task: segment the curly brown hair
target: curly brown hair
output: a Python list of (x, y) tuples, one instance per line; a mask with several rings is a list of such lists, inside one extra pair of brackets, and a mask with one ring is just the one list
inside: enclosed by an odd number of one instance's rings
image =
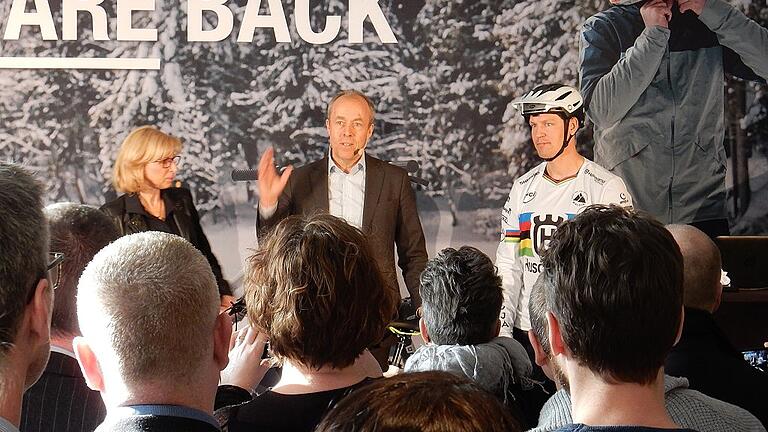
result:
[(339, 218), (326, 214), (309, 216), (291, 216), (280, 222), (266, 239), (266, 243), (249, 258), (244, 282), (248, 316), (252, 324), (269, 336), (271, 351), (279, 362), (286, 359), (310, 368), (319, 369), (324, 366), (339, 368), (350, 366), (365, 349), (381, 339), (386, 326), (396, 313), (397, 293), (387, 287), (372, 256), (363, 233)]

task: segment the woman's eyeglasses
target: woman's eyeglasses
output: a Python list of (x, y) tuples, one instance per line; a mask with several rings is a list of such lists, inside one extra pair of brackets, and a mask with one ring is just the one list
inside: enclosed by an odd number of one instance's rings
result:
[(154, 163), (158, 163), (159, 164), (164, 168), (170, 168), (172, 164), (173, 165), (179, 166), (181, 156), (180, 155), (176, 155), (176, 156), (166, 158), (153, 161)]

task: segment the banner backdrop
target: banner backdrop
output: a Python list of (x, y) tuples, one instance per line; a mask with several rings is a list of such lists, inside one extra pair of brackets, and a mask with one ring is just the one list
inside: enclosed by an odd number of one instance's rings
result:
[[(48, 185), (48, 201), (72, 201), (100, 205), (115, 196), (110, 182), (113, 162), (122, 139), (137, 125), (152, 124), (184, 141), (179, 177), (193, 192), (208, 235), (228, 277), (237, 283), (244, 258), (255, 244), (253, 228), (258, 193), (255, 186), (230, 181), (230, 170), (255, 167), (262, 150), (273, 145), (279, 165), (301, 165), (328, 152), (324, 122), (327, 101), (341, 88), (355, 88), (369, 95), (376, 105), (375, 133), (366, 151), (387, 161), (416, 161), (429, 185), (417, 192), (430, 255), (448, 245), (474, 244), (493, 256), (499, 233), (501, 207), (514, 178), (538, 163), (526, 124), (508, 105), (512, 98), (543, 82), (577, 83), (579, 28), (586, 18), (610, 5), (605, 0), (262, 0), (102, 0), (0, 0), (0, 158), (23, 163), (38, 172)], [(768, 99), (764, 85), (728, 80), (727, 133), (729, 207), (732, 231), (738, 234), (768, 234)], [(765, 25), (768, 9), (764, 0), (733, 1), (751, 17)], [(585, 156), (592, 157), (589, 127), (579, 135), (579, 146)]]

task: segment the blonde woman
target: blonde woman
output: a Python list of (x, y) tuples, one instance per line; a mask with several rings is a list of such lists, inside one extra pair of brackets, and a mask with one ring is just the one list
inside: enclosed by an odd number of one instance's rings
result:
[(116, 190), (124, 194), (100, 208), (112, 218), (123, 235), (147, 231), (160, 231), (178, 235), (186, 239), (206, 256), (217, 282), (223, 305), (229, 305), (232, 293), (230, 286), (223, 277), (220, 266), (201, 227), (198, 213), (193, 203), (190, 191), (184, 188), (172, 187), (180, 161), (181, 141), (151, 126), (142, 126), (132, 131), (123, 141), (116, 160), (113, 173), (113, 184)]

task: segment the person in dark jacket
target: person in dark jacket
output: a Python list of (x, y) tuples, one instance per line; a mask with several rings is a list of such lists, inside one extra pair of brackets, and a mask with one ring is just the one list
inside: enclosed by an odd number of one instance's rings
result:
[(181, 141), (151, 126), (142, 126), (132, 131), (123, 141), (114, 166), (113, 183), (115, 189), (126, 193), (116, 199), (102, 206), (102, 210), (112, 217), (122, 235), (147, 231), (161, 231), (181, 236), (191, 242), (207, 259), (215, 276), (223, 305), (228, 306), (232, 299), (232, 291), (228, 283), (224, 278), (219, 264), (201, 227), (198, 213), (194, 205), (190, 191), (184, 188), (172, 187), (180, 160)]
[(765, 395), (768, 390), (768, 374), (757, 370), (747, 363), (740, 352), (735, 349), (713, 318), (713, 314), (719, 306), (722, 293), (721, 274), (721, 257), (716, 245), (703, 233), (695, 228), (683, 225), (671, 225), (667, 227), (679, 245), (684, 259), (684, 294), (685, 318), (681, 338), (666, 359), (665, 370), (668, 375), (687, 377), (691, 389), (697, 390), (707, 395), (744, 408), (760, 420), (768, 428), (768, 406)]
[(91, 432), (102, 422), (106, 414), (106, 409), (98, 392), (89, 389), (76, 360), (72, 345), (73, 338), (81, 334), (76, 311), (77, 284), (83, 270), (99, 250), (119, 237), (118, 231), (108, 216), (92, 206), (70, 203), (58, 203), (46, 206), (45, 211), (50, 231), (50, 250), (63, 253), (65, 257), (60, 266), (51, 323), (51, 352), (48, 364), (40, 379), (25, 392), (20, 427), (24, 432)]

